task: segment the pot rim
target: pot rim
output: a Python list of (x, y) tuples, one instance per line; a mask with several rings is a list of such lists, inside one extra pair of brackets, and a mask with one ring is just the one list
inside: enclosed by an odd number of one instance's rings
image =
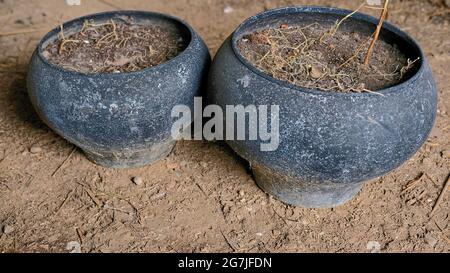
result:
[(184, 27), (189, 31), (190, 41), (183, 51), (173, 58), (160, 64), (135, 71), (115, 73), (88, 73), (70, 70), (64, 68), (50, 62), (42, 55), (43, 49), (43, 44), (52, 37), (60, 32), (60, 26), (54, 28), (45, 34), (35, 49), (37, 55), (43, 63), (59, 71), (75, 75), (80, 75), (92, 77), (126, 77), (141, 74), (153, 70), (160, 69), (173, 63), (179, 59), (187, 53), (189, 49), (191, 49), (197, 36), (193, 28), (183, 20), (168, 14), (150, 11), (134, 10), (121, 10), (119, 11), (109, 11), (90, 14), (86, 15), (67, 21), (62, 24), (63, 28), (67, 25), (70, 26), (86, 20), (93, 19), (104, 16), (105, 17), (111, 17), (123, 15), (132, 17), (137, 15), (146, 18), (158, 18), (169, 21), (172, 21)]
[[(273, 9), (259, 13), (244, 20), (235, 30), (231, 35), (231, 48), (238, 60), (254, 73), (269, 81), (277, 84), (284, 88), (292, 89), (292, 90), (319, 95), (336, 96), (364, 96), (373, 95), (377, 96), (384, 95), (394, 92), (398, 92), (403, 87), (416, 81), (426, 68), (426, 60), (423, 51), (417, 42), (409, 35), (394, 25), (385, 21), (383, 24), (382, 29), (390, 32), (399, 37), (411, 45), (418, 54), (420, 61), (420, 66), (414, 74), (406, 80), (398, 84), (372, 92), (345, 92), (328, 91), (317, 89), (301, 87), (285, 81), (277, 79), (258, 69), (242, 55), (237, 47), (237, 42), (241, 33), (243, 28), (248, 26), (259, 20), (275, 15), (282, 15), (285, 13), (316, 13), (346, 16), (353, 11), (345, 9), (331, 7), (317, 6), (292, 6)], [(352, 19), (376, 25), (378, 24), (379, 19), (369, 15), (358, 12), (351, 16)], [(375, 92), (380, 94), (373, 94)]]

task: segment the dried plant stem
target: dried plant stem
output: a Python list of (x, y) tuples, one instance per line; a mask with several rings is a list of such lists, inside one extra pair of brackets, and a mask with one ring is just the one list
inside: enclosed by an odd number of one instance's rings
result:
[(366, 4), (365, 0), (357, 9), (347, 15), (336, 24), (333, 30), (331, 35), (334, 35), (337, 31), (342, 23), (346, 20), (352, 16), (356, 13), (366, 5)]
[(58, 53), (61, 54), (63, 53), (64, 49), (64, 45), (67, 43), (71, 42), (76, 43), (81, 42), (78, 40), (66, 39), (64, 33), (63, 25), (61, 23), (60, 27), (60, 31), (61, 39), (62, 40), (59, 47)]
[(372, 41), (368, 49), (367, 53), (365, 57), (364, 64), (367, 66), (369, 63), (370, 57), (373, 51), (375, 44), (377, 40), (383, 24), (385, 19), (386, 19), (388, 8), (389, 0), (385, 0), (382, 12), (380, 18), (380, 19), (374, 34), (373, 37)]
[(21, 34), (33, 33), (34, 32), (40, 31), (40, 29), (22, 29), (24, 30), (19, 30), (7, 32), (0, 32), (0, 36), (9, 36)]
[(318, 41), (323, 42), (325, 38), (333, 36), (338, 30), (341, 24), (356, 13), (360, 10), (366, 6), (366, 2), (364, 1), (357, 9), (352, 12), (348, 14), (340, 20), (335, 23), (332, 28), (328, 31), (323, 33), (323, 34)]
[(76, 147), (75, 145), (72, 150), (68, 156), (66, 158), (58, 167), (52, 174), (51, 176), (54, 177), (55, 177), (55, 176), (62, 168), (67, 162), (75, 152), (77, 148)]
[(446, 191), (447, 193), (448, 186), (450, 183), (450, 173), (447, 177), (446, 181), (442, 190), (430, 214), (430, 217), (433, 216), (433, 215), (439, 207), (439, 206), (442, 202), (444, 198)]
[(115, 24), (113, 19), (110, 20), (113, 27), (113, 33), (115, 37), (116, 42), (119, 38), (116, 30), (117, 29), (116, 24)]

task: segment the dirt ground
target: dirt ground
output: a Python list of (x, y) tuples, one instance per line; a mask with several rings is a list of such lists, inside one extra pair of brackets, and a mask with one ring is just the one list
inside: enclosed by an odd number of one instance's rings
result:
[[(305, 209), (288, 206), (268, 196), (257, 187), (245, 166), (224, 143), (217, 142), (187, 141), (178, 143), (174, 151), (167, 159), (143, 168), (126, 170), (109, 170), (90, 163), (78, 149), (56, 173), (52, 175), (74, 149), (72, 145), (54, 133), (38, 119), (27, 98), (25, 78), (27, 66), (32, 52), (41, 37), (61, 22), (86, 14), (119, 8), (149, 10), (166, 12), (184, 19), (192, 25), (205, 40), (213, 56), (222, 42), (243, 19), (269, 8), (296, 4), (323, 5), (356, 9), (360, 1), (214, 0), (176, 0), (82, 1), (82, 6), (67, 6), (63, 0), (38, 1), (12, 0), (0, 0), (0, 104), (0, 227), (0, 252), (63, 252), (78, 251), (76, 244), (80, 243), (82, 252), (359, 252), (438, 252), (450, 252), (450, 193), (446, 195), (436, 212), (430, 217), (430, 212), (442, 190), (450, 168), (450, 38), (450, 12), (438, 1), (392, 1), (389, 19), (416, 38), (422, 46), (430, 63), (439, 87), (439, 112), (435, 127), (428, 141), (417, 154), (400, 168), (366, 185), (353, 201), (333, 209)], [(145, 182), (139, 187), (130, 181), (132, 176), (141, 176)], [(404, 187), (422, 173), (422, 177), (407, 191)], [(8, 36), (4, 33), (31, 29), (35, 31)], [(376, 10), (366, 10), (367, 13), (376, 14)]]

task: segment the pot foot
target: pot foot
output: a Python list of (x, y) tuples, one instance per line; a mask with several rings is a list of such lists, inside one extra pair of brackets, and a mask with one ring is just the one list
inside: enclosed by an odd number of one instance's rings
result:
[(144, 166), (165, 158), (170, 154), (175, 145), (175, 141), (172, 141), (160, 144), (156, 144), (149, 148), (144, 150), (134, 150), (112, 151), (104, 152), (83, 150), (87, 158), (94, 163), (108, 168), (122, 169), (127, 168), (135, 168)]
[(257, 184), (263, 190), (283, 202), (291, 205), (309, 208), (329, 208), (341, 205), (355, 197), (362, 187), (364, 183), (315, 183), (299, 181), (298, 179), (274, 173), (266, 168), (258, 166), (253, 166), (252, 170)]

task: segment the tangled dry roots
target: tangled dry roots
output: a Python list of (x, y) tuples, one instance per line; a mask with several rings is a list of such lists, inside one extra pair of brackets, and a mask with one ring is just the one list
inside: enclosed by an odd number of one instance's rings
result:
[(184, 49), (184, 42), (180, 36), (160, 26), (154, 25), (143, 25), (133, 24), (123, 19), (119, 20), (112, 19), (104, 23), (96, 24), (93, 20), (85, 21), (80, 31), (68, 37), (64, 34), (64, 28), (61, 26), (60, 36), (58, 40), (48, 45), (44, 50), (44, 54), (50, 62), (73, 71), (88, 73), (113, 73), (137, 71), (142, 69), (160, 64), (177, 56)]
[(402, 80), (413, 67), (415, 61), (408, 60), (396, 47), (379, 40), (374, 50), (374, 55), (369, 66), (363, 64), (365, 53), (371, 39), (358, 33), (348, 33), (338, 30), (341, 21), (330, 27), (324, 26), (318, 23), (314, 23), (304, 26), (290, 26), (282, 23), (278, 28), (264, 29), (245, 36), (238, 41), (238, 47), (245, 58), (262, 71), (277, 79), (289, 82), (298, 86), (328, 91), (351, 92), (373, 92), (394, 85)]

